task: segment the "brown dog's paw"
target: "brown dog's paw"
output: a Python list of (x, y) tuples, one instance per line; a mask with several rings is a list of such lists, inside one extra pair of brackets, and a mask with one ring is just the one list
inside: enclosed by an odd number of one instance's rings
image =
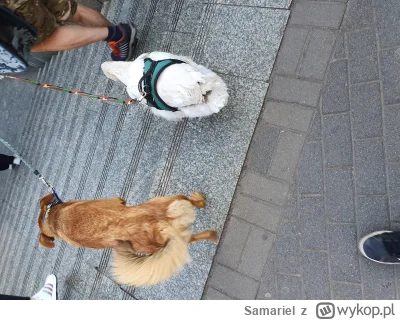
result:
[(216, 243), (218, 239), (218, 235), (217, 231), (210, 231), (210, 239), (208, 240), (212, 241)]
[(206, 206), (205, 195), (199, 192), (193, 192), (190, 197), (191, 202), (194, 207), (200, 208), (204, 208)]

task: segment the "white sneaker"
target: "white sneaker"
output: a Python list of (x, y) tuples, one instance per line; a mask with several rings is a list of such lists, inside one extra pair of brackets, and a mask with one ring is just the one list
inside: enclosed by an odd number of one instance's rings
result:
[(57, 300), (56, 297), (56, 279), (55, 275), (51, 274), (46, 278), (46, 280), (44, 285), (40, 290), (40, 291), (35, 294), (31, 299), (36, 300)]
[(20, 165), (21, 161), (21, 158), (15, 155), (14, 156), (13, 164), (18, 165)]

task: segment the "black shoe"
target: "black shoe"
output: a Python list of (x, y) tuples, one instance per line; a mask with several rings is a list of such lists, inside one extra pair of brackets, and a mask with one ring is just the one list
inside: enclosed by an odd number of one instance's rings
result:
[(131, 22), (127, 24), (120, 24), (116, 27), (118, 27), (122, 34), (122, 38), (117, 41), (109, 41), (108, 43), (112, 50), (111, 57), (113, 61), (128, 61), (132, 59), (134, 49), (137, 43), (137, 30)]
[(386, 264), (400, 264), (400, 232), (384, 231), (378, 231), (370, 234), (361, 239), (359, 243), (359, 249), (362, 255), (371, 260), (379, 263)]

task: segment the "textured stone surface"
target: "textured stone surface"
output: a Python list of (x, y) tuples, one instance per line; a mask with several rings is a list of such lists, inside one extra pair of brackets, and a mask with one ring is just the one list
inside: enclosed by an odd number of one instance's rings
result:
[(304, 299), (330, 299), (330, 294), (329, 287), (325, 284), (329, 283), (329, 278), (328, 263), (327, 254), (323, 252), (302, 252), (303, 278)]
[[(273, 232), (276, 232), (278, 225), (282, 215), (283, 210), (281, 207), (256, 199), (246, 196), (242, 195), (238, 195), (233, 203), (232, 214), (237, 217), (245, 220), (251, 223), (255, 224)], [(240, 228), (241, 232), (243, 232), (243, 228)], [(235, 232), (239, 230), (237, 228)]]
[(323, 80), (325, 73), (331, 54), (335, 39), (335, 32), (328, 30), (323, 30), (315, 29), (311, 34), (307, 50), (302, 61), (300, 65), (298, 74), (302, 77), (320, 80)]
[(314, 107), (317, 106), (318, 101), (321, 88), (321, 84), (313, 82), (286, 77), (276, 76), (273, 80), (271, 87), (268, 93), (268, 96), (273, 99), (283, 101), (298, 103)]
[(324, 203), (322, 197), (313, 197), (311, 198), (307, 198), (299, 199), (298, 203), (299, 209), (300, 222), (301, 230), (301, 240), (302, 248), (310, 250), (326, 250), (326, 237), (325, 222)]
[(228, 292), (235, 293), (235, 297), (241, 299), (255, 299), (259, 285), (256, 281), (252, 279), (242, 275), (239, 273), (226, 268), (220, 265), (217, 265), (214, 270), (209, 281), (210, 285), (222, 292)]
[(349, 98), (348, 83), (348, 65), (347, 61), (334, 61), (329, 66), (327, 77), (327, 82), (323, 90), (322, 99), (322, 110), (323, 114), (336, 113), (348, 111), (350, 108)]
[[(204, 49), (204, 55), (202, 62), (217, 71), (227, 74), (266, 81), (271, 73), (273, 65), (283, 34), (284, 27), (287, 21), (289, 12), (285, 10), (273, 10), (265, 8), (260, 8), (240, 6), (217, 6), (214, 15), (206, 43)], [(249, 35), (258, 35), (255, 37), (249, 37)], [(265, 47), (269, 48), (266, 52)]]
[(382, 118), (381, 95), (379, 83), (374, 83), (372, 84), (364, 84), (352, 87), (351, 90), (352, 117), (353, 125), (353, 138), (357, 139), (377, 137), (382, 137)]
[(253, 171), (263, 174), (267, 174), (273, 156), (278, 143), (280, 133), (282, 129), (269, 125), (263, 121), (259, 121), (252, 140), (249, 151), (247, 155), (246, 161), (245, 165)]
[(373, 140), (371, 141), (356, 141), (354, 145), (355, 166), (356, 188), (356, 192), (359, 194), (374, 194), (381, 195), (386, 193), (385, 163), (383, 145), (381, 140)]
[(309, 31), (305, 28), (292, 28), (288, 27), (285, 33), (277, 59), (275, 65), (275, 69), (278, 74), (289, 75), (295, 75), (301, 56), (302, 56), (306, 41)]
[(354, 282), (359, 283), (361, 280), (359, 262), (356, 243), (357, 243), (356, 231), (355, 224), (349, 225), (335, 225), (329, 226), (329, 240), (330, 256), (331, 278), (332, 280), (341, 281)]
[[(197, 1), (130, 1), (117, 0), (108, 4), (107, 18), (114, 23), (121, 21), (135, 21), (140, 39), (136, 54), (148, 51), (168, 51), (193, 57), (195, 61), (221, 73), (230, 91), (229, 106), (215, 116), (176, 123), (154, 117), (142, 106), (127, 106), (104, 103), (54, 92), (41, 95), (35, 101), (23, 139), (19, 139), (20, 148), (44, 170), (57, 185), (57, 189), (64, 199), (122, 196), (132, 205), (145, 201), (157, 195), (202, 191), (207, 195), (208, 207), (198, 212), (193, 228), (194, 232), (206, 229), (222, 231), (240, 173), (267, 91), (269, 78), (289, 14), (287, 0), (267, 0), (245, 3), (227, 1), (223, 3), (204, 3)], [(22, 253), (11, 261), (25, 266), (19, 276), (11, 265), (1, 275), (17, 280), (8, 287), (17, 294), (19, 290), (34, 289), (43, 272), (63, 272), (60, 282), (60, 290), (63, 299), (121, 299), (128, 295), (111, 279), (109, 249), (100, 251), (75, 249), (59, 244), (57, 250), (50, 253), (47, 267), (47, 254), (36, 250), (37, 221), (18, 220), (6, 227), (5, 218), (1, 218), (0, 226), (3, 231), (17, 232), (15, 227), (28, 230), (22, 241), (13, 245), (13, 250)], [(53, 83), (87, 91), (125, 98), (124, 86), (105, 79), (100, 70), (100, 62), (109, 60), (110, 49), (102, 43), (61, 54), (52, 60), (51, 77), (42, 79)], [(127, 288), (130, 298), (147, 299), (201, 299), (216, 249), (216, 244), (203, 242), (189, 248), (194, 262), (170, 281), (153, 288), (139, 289)], [(239, 298), (256, 297), (259, 283), (246, 276), (261, 277), (265, 261), (253, 269), (250, 257), (267, 255), (264, 250), (273, 243), (273, 234), (262, 228), (266, 226), (276, 230), (282, 209), (273, 204), (266, 204), (260, 200), (260, 211), (247, 221), (237, 220), (249, 226), (249, 237), (242, 240), (244, 261), (237, 261), (236, 267), (241, 269), (231, 275), (243, 278), (249, 289), (238, 297), (214, 286), (222, 295)], [(26, 188), (27, 200), (21, 202), (21, 208), (37, 202), (40, 186)], [(275, 194), (275, 183), (282, 185), (281, 200), (272, 202), (283, 206), (290, 186), (271, 178), (272, 198)], [(22, 178), (10, 176), (15, 186), (25, 182)], [(267, 148), (272, 160), (274, 149), (272, 138)], [(253, 168), (266, 173), (270, 165)], [(253, 221), (264, 224), (259, 227), (252, 225)], [(281, 130), (270, 130), (277, 133), (276, 143)], [(261, 220), (262, 213), (271, 220)], [(228, 265), (236, 263), (232, 260), (223, 262)], [(24, 119), (18, 114), (23, 128)], [(30, 248), (22, 252), (23, 245)], [(86, 61), (86, 66), (82, 67), (81, 61)], [(43, 154), (49, 155), (41, 162)]]
[(263, 114), (263, 118), (267, 122), (274, 125), (288, 128), (301, 131), (307, 132), (309, 128), (310, 122), (314, 112), (314, 110), (297, 104), (271, 101), (268, 101), (265, 106), (265, 110)]
[(351, 130), (350, 118), (348, 114), (342, 114), (344, 115), (323, 116), (322, 119), (324, 146), (326, 160), (326, 164), (328, 167), (347, 166), (351, 166), (353, 161), (352, 151)]
[(322, 152), (322, 148), (321, 143), (309, 143), (304, 146), (303, 153), (301, 157), (298, 172), (299, 185), (299, 189), (300, 193), (305, 194), (321, 194), (323, 191), (323, 171)]
[(336, 222), (355, 222), (353, 190), (353, 177), (351, 169), (330, 169), (325, 171), (326, 195), (326, 208), (329, 221)]
[(244, 176), (239, 185), (239, 189), (242, 193), (247, 194), (277, 205), (284, 205), (289, 191), (289, 184), (287, 183), (262, 177), (250, 172), (246, 172)]
[(290, 22), (293, 24), (306, 25), (322, 27), (329, 27), (338, 29), (340, 25), (345, 8), (345, 5), (340, 3), (329, 3), (323, 2), (315, 3), (311, 1), (306, 1), (302, 2), (298, 2), (293, 9), (292, 17)]
[(388, 107), (384, 108), (385, 128), (386, 129), (384, 133), (385, 135), (385, 139), (387, 146), (386, 150), (388, 161), (393, 162), (400, 162), (400, 142), (397, 138), (400, 133), (400, 129), (398, 125), (400, 118), (400, 107), (396, 106)]
[(305, 138), (304, 134), (302, 134), (286, 131), (281, 133), (277, 147), (268, 172), (270, 176), (290, 182), (293, 182), (295, 172)]
[(400, 82), (399, 84), (400, 60), (399, 49), (397, 48), (381, 52), (380, 59), (382, 79), (384, 102), (387, 105), (396, 104), (400, 103)]
[(349, 36), (348, 44), (349, 56), (349, 70), (351, 83), (356, 83), (376, 80), (379, 78), (378, 69), (378, 63), (377, 50), (376, 35), (373, 30), (365, 30), (352, 33)]

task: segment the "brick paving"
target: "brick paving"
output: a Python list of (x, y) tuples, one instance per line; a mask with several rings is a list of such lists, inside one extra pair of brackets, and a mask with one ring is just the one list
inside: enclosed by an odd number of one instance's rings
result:
[[(216, 256), (204, 298), (223, 299), (227, 297), (237, 299), (399, 299), (399, 269), (394, 267), (372, 263), (359, 255), (357, 248), (358, 239), (371, 232), (384, 229), (400, 230), (400, 168), (399, 164), (400, 102), (400, 49), (399, 24), (400, 5), (399, 1), (356, 0), (330, 1), (295, 1), (274, 71), (261, 119), (258, 124), (231, 210), (230, 220), (226, 225), (224, 238)], [(248, 252), (254, 252), (252, 264)], [(239, 286), (232, 285), (236, 281), (241, 281)]]
[[(271, 75), (267, 94), (240, 177), (202, 298), (213, 299), (399, 299), (399, 271), (393, 267), (374, 264), (362, 259), (357, 250), (357, 239), (372, 231), (389, 228), (400, 231), (400, 145), (398, 138), (400, 131), (400, 54), (400, 3), (396, 0), (347, 0), (325, 1), (295, 0), (289, 9), (290, 1), (279, 1), (291, 14)], [(102, 255), (88, 250), (79, 253), (66, 247), (62, 257), (66, 299), (99, 298), (105, 299), (180, 298), (182, 293), (172, 281), (154, 294), (117, 286), (108, 277), (107, 260)], [(233, 46), (238, 50), (241, 44), (232, 40), (220, 48), (221, 41), (226, 41), (217, 32), (203, 52), (203, 62), (223, 73), (234, 69), (234, 76), (246, 78), (251, 74), (256, 81), (268, 79), (273, 60), (266, 56), (259, 61), (264, 67), (237, 71), (230, 62), (240, 63), (244, 57), (238, 53), (231, 62), (224, 59)], [(235, 25), (236, 15), (253, 15), (259, 7), (267, 8), (265, 19), (273, 19), (268, 10), (276, 5), (276, 1), (253, 1), (254, 7), (238, 0), (221, 2), (220, 15), (233, 17), (231, 29), (241, 28), (247, 32), (253, 27)], [(184, 55), (192, 40), (190, 34), (176, 32), (172, 49)], [(34, 265), (34, 274), (43, 275), (52, 268), (52, 264), (46, 264), (47, 269), (39, 270), (45, 261), (61, 263), (40, 251), (37, 256), (45, 258)], [(107, 195), (121, 182), (109, 180), (104, 186), (91, 185), (95, 179), (89, 179), (85, 190), (104, 190)], [(11, 284), (13, 290), (20, 289), (22, 283), (33, 289), (41, 283), (27, 271), (21, 282)], [(89, 106), (84, 121), (88, 120), (88, 130), (95, 127), (90, 115), (99, 109)], [(121, 166), (125, 153), (119, 149), (120, 155), (113, 161)], [(101, 273), (91, 271), (100, 261)], [(254, 41), (247, 45), (256, 50), (261, 50)], [(216, 16), (216, 30), (224, 25)], [(24, 241), (34, 247), (36, 239)], [(189, 290), (183, 277), (181, 288)], [(70, 194), (79, 193), (72, 184)], [(106, 120), (113, 122), (115, 117), (109, 116)], [(67, 263), (76, 259), (80, 264)], [(83, 157), (77, 161), (85, 162)]]

